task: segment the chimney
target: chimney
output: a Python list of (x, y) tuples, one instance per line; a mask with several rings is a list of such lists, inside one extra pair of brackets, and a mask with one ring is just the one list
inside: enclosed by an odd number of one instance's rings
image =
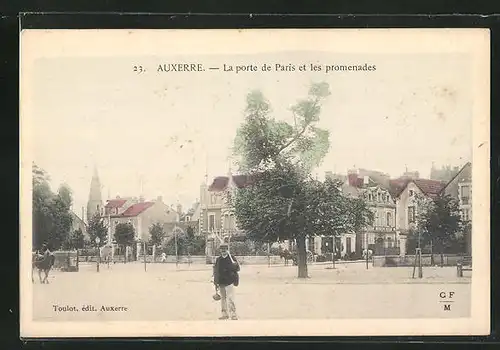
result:
[(139, 197), (139, 202), (142, 203), (143, 203), (145, 199), (144, 198), (142, 195)]
[(369, 183), (369, 176), (365, 175), (363, 178), (363, 183), (364, 185), (368, 185)]

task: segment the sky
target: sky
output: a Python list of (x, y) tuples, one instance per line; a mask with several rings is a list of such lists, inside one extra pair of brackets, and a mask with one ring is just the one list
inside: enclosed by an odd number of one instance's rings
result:
[[(34, 162), (49, 173), (54, 191), (64, 181), (73, 191), (75, 213), (80, 214), (87, 202), (94, 165), (98, 171), (103, 187), (103, 198), (144, 195), (147, 200), (161, 196), (167, 204), (180, 203), (187, 208), (200, 197), (200, 186), (208, 175), (209, 182), (215, 176), (226, 175), (230, 165), (228, 159), (237, 128), (243, 121), (246, 95), (253, 89), (260, 89), (272, 105), (272, 117), (292, 121), (290, 107), (306, 95), (311, 82), (328, 82), (332, 95), (323, 103), (319, 125), (330, 131), (330, 151), (316, 171), (321, 178), (326, 170), (344, 174), (354, 167), (383, 171), (396, 178), (406, 170), (419, 171), (421, 177), (428, 177), (432, 164), (460, 166), (472, 158), (472, 96), (470, 63), (468, 56), (456, 54), (386, 55), (353, 55), (316, 52), (279, 52), (241, 56), (196, 56), (40, 59), (35, 66), (33, 101)], [(223, 65), (255, 65), (260, 68), (264, 63), (333, 65), (338, 64), (376, 64), (376, 72), (239, 72), (225, 72)], [(172, 62), (196, 62), (221, 69), (202, 72), (156, 72), (157, 65)], [(147, 68), (145, 73), (137, 74), (131, 69), (134, 64)]]

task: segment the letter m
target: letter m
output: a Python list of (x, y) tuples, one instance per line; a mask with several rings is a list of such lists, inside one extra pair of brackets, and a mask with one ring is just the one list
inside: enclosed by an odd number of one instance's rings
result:
[(451, 304), (445, 304), (444, 307), (444, 311), (450, 311), (451, 309)]

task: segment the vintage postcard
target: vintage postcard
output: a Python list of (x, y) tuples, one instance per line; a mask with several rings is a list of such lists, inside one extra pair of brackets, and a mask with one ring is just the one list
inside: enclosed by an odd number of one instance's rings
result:
[(21, 34), (20, 91), (21, 337), (283, 336), (450, 335), (487, 335), (490, 330), (489, 127), (490, 75), (489, 30), (470, 29), (412, 29), (320, 30), (23, 30)]

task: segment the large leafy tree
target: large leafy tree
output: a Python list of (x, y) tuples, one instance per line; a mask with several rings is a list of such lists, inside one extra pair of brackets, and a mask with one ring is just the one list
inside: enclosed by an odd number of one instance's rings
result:
[(51, 240), (53, 246), (58, 248), (62, 246), (68, 246), (71, 239), (71, 235), (73, 220), (73, 218), (71, 214), (72, 198), (71, 190), (67, 185), (63, 184), (59, 188), (57, 193), (53, 200), (52, 207), (52, 212), (54, 225)]
[(310, 176), (312, 169), (320, 164), (329, 149), (329, 132), (316, 126), (320, 115), (322, 101), (330, 94), (328, 85), (324, 83), (311, 85), (308, 97), (291, 108), (294, 121), (292, 125), (284, 121), (277, 121), (270, 116), (270, 104), (260, 92), (251, 92), (247, 97), (246, 120), (238, 130), (235, 142), (235, 154), (239, 159), (240, 170), (249, 174), (251, 178), (251, 185), (239, 190), (233, 200), (239, 227), (247, 232), (250, 238), (263, 242), (271, 242), (295, 239), (297, 244), (298, 262), (298, 278), (308, 277), (305, 239), (309, 235), (338, 235), (345, 232), (355, 231), (368, 224), (373, 220), (373, 215), (362, 200), (343, 197), (340, 188), (340, 182), (332, 180), (321, 182), (314, 179)]
[(417, 229), (420, 233), (422, 242), (430, 244), (433, 250), (437, 250), (440, 254), (441, 258), (441, 264), (443, 264), (443, 255), (445, 250), (457, 244), (459, 235), (463, 230), (464, 226), (461, 220), (459, 209), (459, 204), (457, 200), (448, 195), (441, 194), (426, 203), (418, 216), (417, 225)]
[(67, 185), (61, 185), (56, 194), (51, 191), (49, 183), (49, 177), (46, 172), (35, 164), (32, 165), (33, 204), (33, 247), (38, 250), (46, 243), (50, 249), (55, 250), (60, 249), (63, 245), (65, 246), (69, 244), (72, 224), (71, 208), (72, 202), (72, 196), (71, 191)]

